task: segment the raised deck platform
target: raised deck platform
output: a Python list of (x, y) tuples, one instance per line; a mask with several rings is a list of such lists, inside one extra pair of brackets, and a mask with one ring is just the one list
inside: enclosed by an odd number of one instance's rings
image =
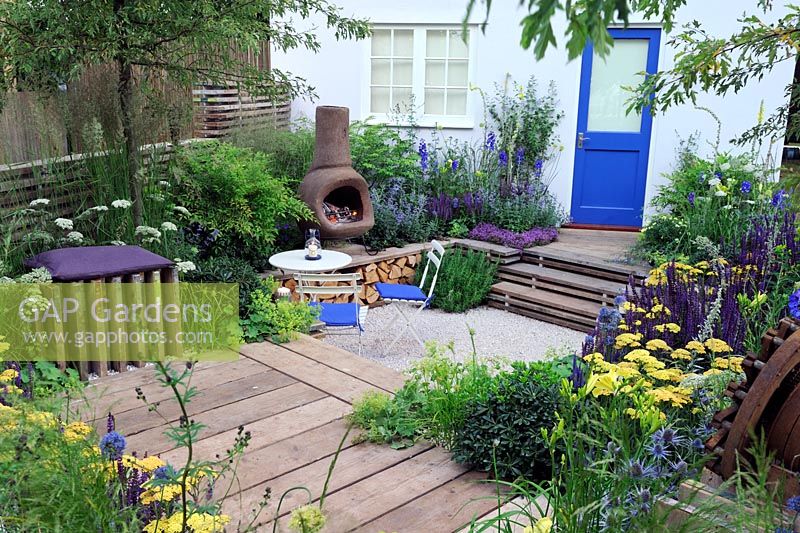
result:
[[(241, 520), (244, 524), (268, 487), (272, 489), (272, 500), (261, 516), (263, 524), (257, 531), (270, 531), (280, 494), (294, 486), (307, 486), (316, 502), (320, 495), (330, 462), (347, 428), (345, 417), (355, 399), (368, 390), (391, 392), (403, 385), (402, 374), (305, 336), (284, 346), (265, 343), (243, 346), (240, 360), (229, 363), (199, 363), (191, 382), (201, 392), (189, 405), (191, 418), (206, 425), (194, 450), (200, 460), (212, 458), (230, 446), (241, 424), (252, 434), (252, 440), (238, 467), (238, 480), (222, 508), (233, 517), (232, 528)], [(496, 508), (494, 485), (479, 482), (487, 477), (456, 464), (443, 449), (422, 442), (400, 452), (387, 446), (352, 443), (352, 433), (340, 455), (332, 477), (324, 509), (329, 519), (325, 531), (449, 532), (459, 530), (474, 517), (482, 517)], [(137, 400), (134, 388), (139, 386), (150, 401), (163, 401), (159, 411), (170, 421), (177, 421), (179, 414), (169, 395), (157, 382), (153, 368), (146, 368), (95, 380), (87, 391), (94, 412), (85, 414), (103, 433), (107, 411), (115, 414), (118, 430), (127, 436), (128, 451), (155, 454), (178, 466), (186, 455), (163, 435), (167, 423)], [(305, 493), (297, 490), (285, 499), (278, 519), (284, 527), (291, 509), (308, 502)]]

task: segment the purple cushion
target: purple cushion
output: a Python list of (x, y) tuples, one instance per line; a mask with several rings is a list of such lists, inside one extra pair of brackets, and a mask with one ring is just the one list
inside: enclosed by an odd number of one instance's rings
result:
[(137, 246), (91, 246), (54, 249), (25, 260), (25, 266), (29, 268), (36, 268), (43, 267), (48, 269), (54, 281), (81, 281), (129, 274), (146, 271), (156, 270), (175, 266), (174, 262)]

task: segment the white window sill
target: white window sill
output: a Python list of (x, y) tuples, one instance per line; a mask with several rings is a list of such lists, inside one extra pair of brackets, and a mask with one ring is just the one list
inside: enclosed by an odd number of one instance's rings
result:
[(387, 115), (371, 115), (364, 121), (368, 124), (379, 125), (389, 125), (397, 127), (413, 127), (451, 129), (475, 129), (475, 120), (471, 117), (421, 117), (413, 122), (408, 121), (404, 117), (397, 121), (396, 117), (391, 117)]

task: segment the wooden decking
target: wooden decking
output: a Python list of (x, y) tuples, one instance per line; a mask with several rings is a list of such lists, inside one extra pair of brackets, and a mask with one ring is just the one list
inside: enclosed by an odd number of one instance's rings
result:
[[(404, 378), (397, 372), (305, 336), (298, 340), (282, 346), (266, 343), (243, 346), (240, 360), (229, 363), (199, 363), (191, 383), (202, 392), (189, 405), (191, 418), (206, 425), (194, 449), (200, 459), (211, 459), (231, 446), (240, 424), (252, 433), (252, 440), (240, 463), (231, 495), (225, 500), (224, 511), (233, 516), (232, 531), (240, 520), (245, 523), (269, 486), (274, 496), (260, 518), (264, 523), (257, 531), (271, 531), (278, 500), (289, 487), (306, 486), (317, 500), (320, 495), (329, 466), (347, 427), (345, 417), (355, 399), (370, 389), (390, 392), (401, 386)], [(474, 518), (491, 512), (496, 506), (491, 497), (495, 486), (479, 482), (487, 477), (451, 462), (448, 452), (424, 442), (402, 451), (372, 444), (352, 444), (353, 433), (347, 440), (335, 467), (324, 507), (328, 520), (326, 532), (366, 531), (373, 532), (446, 532), (460, 529)], [(167, 391), (158, 385), (152, 367), (96, 380), (88, 390), (93, 410), (83, 416), (104, 432), (108, 411), (116, 416), (117, 429), (127, 436), (128, 452), (156, 454), (176, 466), (186, 459), (184, 450), (175, 448), (163, 434), (166, 423), (158, 414), (148, 411), (133, 389), (140, 386), (149, 401), (163, 401), (159, 409), (168, 421), (177, 421), (179, 414)], [(286, 531), (285, 522), (291, 509), (309, 502), (304, 491), (293, 491), (284, 501), (279, 519), (280, 531)], [(218, 494), (227, 483), (217, 483)]]

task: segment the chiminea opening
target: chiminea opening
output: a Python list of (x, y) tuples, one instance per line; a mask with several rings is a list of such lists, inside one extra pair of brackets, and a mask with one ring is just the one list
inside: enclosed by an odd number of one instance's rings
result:
[(348, 186), (337, 188), (326, 196), (323, 201), (323, 211), (328, 221), (335, 224), (340, 224), (357, 222), (363, 219), (363, 207), (360, 197), (359, 191), (353, 187)]
[(361, 236), (374, 226), (374, 216), (366, 180), (352, 168), (349, 144), (349, 109), (342, 107), (321, 106), (316, 109), (316, 142), (313, 162), (299, 189), (300, 197), (310, 208), (315, 215), (316, 221), (302, 223), (303, 230), (312, 227), (319, 228), (322, 239), (343, 239)]

